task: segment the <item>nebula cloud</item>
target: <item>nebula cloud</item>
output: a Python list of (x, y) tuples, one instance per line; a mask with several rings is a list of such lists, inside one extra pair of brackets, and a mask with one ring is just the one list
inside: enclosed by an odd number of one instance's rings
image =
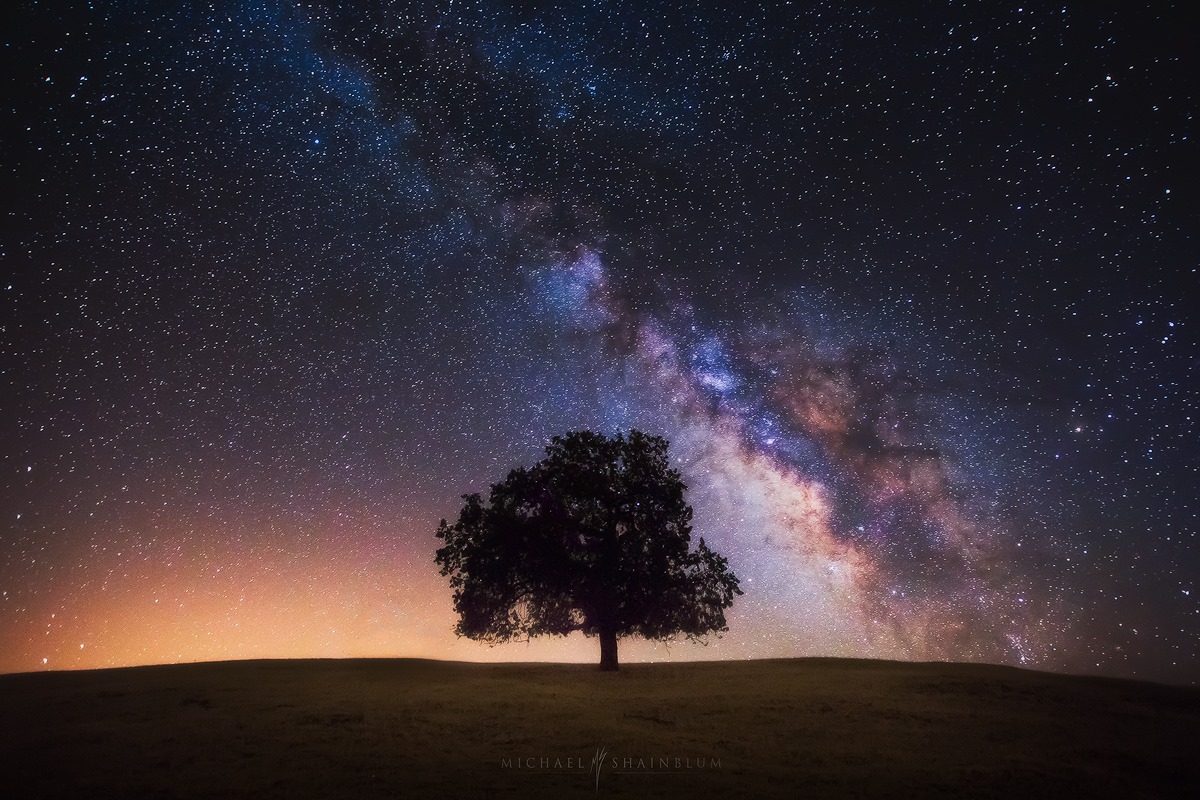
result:
[(1012, 536), (980, 513), (969, 485), (960, 484), (920, 406), (924, 390), (915, 376), (905, 373), (897, 355), (882, 350), (848, 347), (843, 352), (825, 352), (800, 331), (747, 332), (732, 342), (705, 328), (683, 302), (667, 317), (633, 310), (595, 250), (580, 247), (573, 256), (534, 272), (532, 280), (549, 316), (621, 361), (624, 379), (605, 399), (615, 417), (668, 432), (698, 511), (697, 533), (722, 544), (750, 577), (750, 603), (756, 591), (768, 592), (773, 609), (815, 622), (817, 640), (840, 651), (919, 659), (986, 659), (1033, 664), (1039, 660), (1035, 614), (1052, 615), (1010, 564), (1019, 557)]

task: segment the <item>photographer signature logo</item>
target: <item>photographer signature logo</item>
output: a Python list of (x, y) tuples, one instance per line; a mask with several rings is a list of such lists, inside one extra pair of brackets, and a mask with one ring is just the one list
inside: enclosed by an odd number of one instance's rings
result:
[(592, 761), (591, 771), (595, 773), (595, 789), (598, 794), (600, 776), (608, 751), (606, 746), (597, 749)]
[(710, 772), (721, 768), (721, 758), (656, 754), (619, 756), (611, 754), (608, 745), (596, 747), (590, 761), (584, 755), (532, 755), (526, 754), (516, 758), (501, 758), (500, 763), (501, 769), (535, 774), (565, 774), (588, 775), (595, 791), (598, 795), (601, 775), (646, 774), (673, 775), (695, 774), (701, 772)]

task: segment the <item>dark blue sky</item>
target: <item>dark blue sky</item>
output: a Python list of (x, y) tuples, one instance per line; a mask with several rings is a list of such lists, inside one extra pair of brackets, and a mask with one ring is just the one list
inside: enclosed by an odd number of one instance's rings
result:
[[(564, 430), (641, 428), (671, 438), (697, 509), (697, 527), (748, 581), (726, 639), (709, 649), (672, 648), (670, 658), (829, 654), (996, 661), (1193, 682), (1200, 631), (1196, 529), (1197, 435), (1195, 60), (1180, 4), (735, 4), (728, 8), (613, 3), (451, 3), (22, 3), (4, 34), (4, 222), (0, 346), (5, 414), (0, 422), (0, 670), (260, 655), (424, 654), (519, 659), (529, 651), (477, 651), (451, 636), (450, 598), (432, 562), (436, 521)], [(546, 659), (588, 652), (579, 643), (536, 651)]]

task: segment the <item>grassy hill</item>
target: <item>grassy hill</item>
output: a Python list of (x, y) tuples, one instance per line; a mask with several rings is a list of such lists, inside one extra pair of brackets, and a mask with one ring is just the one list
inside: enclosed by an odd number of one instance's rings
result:
[[(1155, 796), (1191, 794), (1200, 779), (1200, 690), (1118, 680), (1054, 675), (994, 666), (825, 659), (622, 666), (621, 673), (600, 673), (593, 666), (542, 664), (487, 665), (414, 660), (312, 660), (232, 662), (0, 676), (0, 794), (6, 796), (303, 797), (653, 797), (976, 796), (980, 797)], [(598, 777), (591, 764), (600, 749), (606, 750)]]

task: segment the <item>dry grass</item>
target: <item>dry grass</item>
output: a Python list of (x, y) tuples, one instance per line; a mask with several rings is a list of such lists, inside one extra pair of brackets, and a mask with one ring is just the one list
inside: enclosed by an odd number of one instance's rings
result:
[[(1055, 675), (982, 665), (923, 664), (827, 659), (624, 666), (616, 675), (587, 666), (538, 664), (482, 665), (413, 660), (257, 661), (0, 676), (0, 761), (5, 796), (300, 797), (651, 797), (976, 796), (980, 797), (1155, 796), (1191, 794), (1200, 776), (1196, 753), (1200, 690), (1142, 683)], [(589, 766), (600, 746), (609, 750), (597, 787)], [(720, 759), (701, 768), (675, 767), (674, 759)], [(635, 759), (669, 759), (643, 770)], [(532, 757), (533, 768), (515, 766)]]

